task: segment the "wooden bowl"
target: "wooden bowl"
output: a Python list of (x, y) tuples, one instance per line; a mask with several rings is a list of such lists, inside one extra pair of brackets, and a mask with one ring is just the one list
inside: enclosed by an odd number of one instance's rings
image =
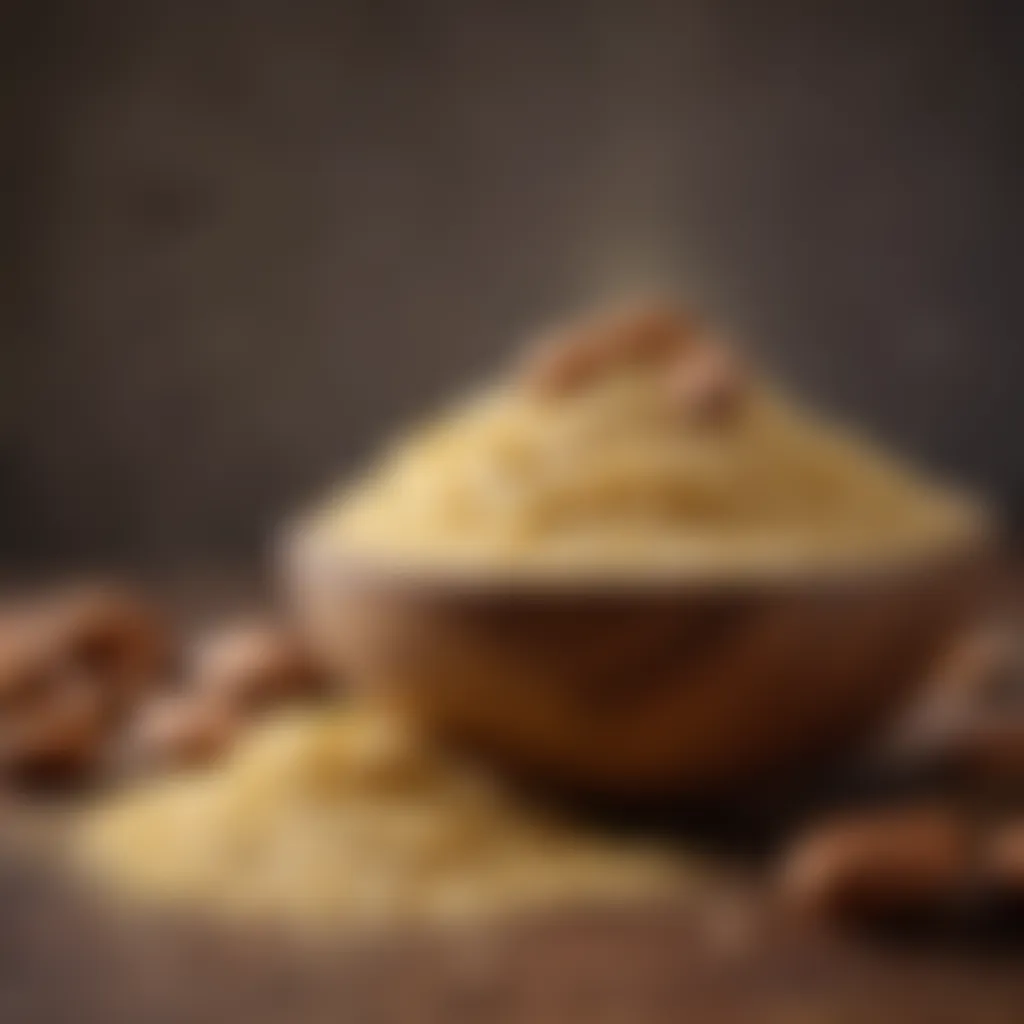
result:
[(631, 586), (559, 586), (409, 577), (365, 567), (325, 550), (308, 536), (291, 546), (289, 574), (298, 609), (318, 648), (344, 672), (357, 693), (386, 696), (447, 737), (475, 746), (513, 768), (563, 785), (609, 796), (689, 794), (702, 798), (812, 766), (848, 750), (915, 693), (944, 644), (973, 611), (987, 560), (975, 551), (912, 567), (839, 579), (788, 579), (769, 582), (685, 581)]

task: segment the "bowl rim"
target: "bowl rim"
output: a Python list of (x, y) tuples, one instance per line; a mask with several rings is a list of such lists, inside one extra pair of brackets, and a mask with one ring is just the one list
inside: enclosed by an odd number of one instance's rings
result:
[(655, 571), (578, 572), (538, 571), (535, 566), (519, 571), (502, 568), (389, 563), (378, 555), (348, 550), (334, 539), (329, 540), (306, 519), (284, 527), (277, 540), (278, 556), (289, 576), (312, 570), (340, 585), (364, 583), (408, 590), (487, 596), (557, 596), (578, 597), (709, 594), (752, 594), (808, 591), (816, 593), (847, 592), (934, 577), (996, 561), (1004, 540), (996, 523), (940, 547), (886, 558), (870, 558), (859, 564), (759, 568), (751, 571), (730, 570), (716, 573), (705, 570), (680, 571), (678, 566)]

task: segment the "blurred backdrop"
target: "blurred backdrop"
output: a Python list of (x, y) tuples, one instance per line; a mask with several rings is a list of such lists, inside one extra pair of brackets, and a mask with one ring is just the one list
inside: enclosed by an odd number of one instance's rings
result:
[(4, 564), (107, 561), (116, 566), (253, 559), (277, 519), (352, 467), (388, 432), (491, 364), (529, 328), (610, 290), (665, 284), (708, 305), (814, 397), (860, 419), (890, 441), (1019, 505), (1024, 492), (1020, 255), (1022, 5), (981, 0), (675, 0), (336, 0), (14, 0), (1, 5), (0, 558)]

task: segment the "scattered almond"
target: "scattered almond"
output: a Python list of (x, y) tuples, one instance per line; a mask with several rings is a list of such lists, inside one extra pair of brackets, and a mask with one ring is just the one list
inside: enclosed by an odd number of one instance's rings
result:
[(150, 769), (184, 767), (207, 763), (226, 752), (237, 734), (240, 724), (240, 719), (222, 706), (188, 695), (172, 695), (152, 702), (142, 709), (128, 737), (128, 758), (133, 767)]
[(84, 770), (92, 767), (99, 755), (105, 730), (105, 703), (93, 680), (60, 658), (30, 618), (20, 616), (6, 621), (0, 631), (0, 770), (17, 775)]
[(156, 683), (167, 670), (171, 649), (170, 634), (161, 614), (143, 597), (126, 588), (112, 585), (92, 585), (63, 592), (44, 602), (39, 609), (40, 625), (54, 656), (75, 671), (90, 677), (103, 689), (110, 714), (116, 719), (125, 715), (142, 692)]
[(980, 870), (982, 884), (986, 892), (1003, 902), (1019, 905), (1024, 903), (1024, 820), (1015, 820), (997, 827), (985, 842), (982, 853)]
[(941, 661), (931, 685), (936, 691), (956, 697), (973, 706), (1017, 704), (1024, 705), (1024, 656), (1019, 631), (1016, 627), (998, 623), (991, 623), (972, 629), (956, 639)]
[(199, 646), (194, 658), (193, 685), (212, 701), (239, 713), (252, 713), (290, 701), (314, 698), (322, 694), (326, 684), (325, 674), (298, 634), (286, 626), (255, 620), (225, 628), (215, 633)]
[(949, 809), (930, 808), (889, 810), (843, 820), (816, 829), (796, 841), (785, 857), (782, 875), (783, 896), (793, 907), (815, 918), (834, 921), (863, 921), (932, 913), (950, 907), (965, 884), (970, 870), (971, 838), (967, 823)]

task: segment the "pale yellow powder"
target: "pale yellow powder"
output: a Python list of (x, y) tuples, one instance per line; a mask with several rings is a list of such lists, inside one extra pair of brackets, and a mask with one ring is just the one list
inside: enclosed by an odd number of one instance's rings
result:
[(934, 482), (852, 434), (794, 406), (769, 385), (754, 381), (736, 417), (717, 425), (688, 422), (668, 400), (661, 369), (636, 367), (613, 373), (574, 394), (539, 398), (510, 382), (488, 390), (403, 439), (365, 477), (328, 504), (316, 521), (316, 533), (340, 551), (395, 566), (590, 576), (747, 573), (860, 567), (925, 556), (974, 542), (988, 527), (986, 515), (976, 503)]
[(413, 921), (463, 921), (543, 907), (642, 900), (679, 893), (690, 875), (676, 854), (589, 835), (526, 807), (490, 780), (424, 742), (384, 713), (365, 709), (308, 713), (270, 724), (247, 740), (228, 763), (212, 771), (162, 780), (115, 798), (88, 814), (80, 829), (76, 849), (81, 865), (110, 891), (151, 903), (184, 904), (232, 914), (279, 918), (297, 923), (375, 926)]

